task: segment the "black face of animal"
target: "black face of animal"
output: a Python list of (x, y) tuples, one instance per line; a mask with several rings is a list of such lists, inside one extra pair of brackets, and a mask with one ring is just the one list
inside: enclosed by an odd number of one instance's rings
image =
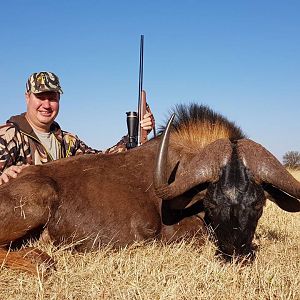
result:
[[(265, 195), (279, 207), (288, 212), (300, 212), (300, 185), (272, 154), (261, 145), (247, 139), (235, 125), (204, 107), (194, 105), (190, 108), (180, 107), (177, 120), (173, 128), (171, 124), (176, 115), (174, 113), (170, 119), (161, 138), (155, 163), (154, 178), (154, 188), (156, 196), (162, 200), (171, 203), (183, 199), (182, 205), (186, 205), (190, 191), (206, 191), (203, 203), (207, 223), (211, 225), (214, 231), (219, 251), (229, 258), (233, 255), (254, 257), (252, 242), (259, 218), (261, 217), (266, 200)], [(179, 166), (178, 173), (174, 173), (173, 180), (168, 180), (168, 170), (175, 170), (174, 162)], [(194, 200), (191, 195), (190, 200)]]
[(233, 255), (241, 256), (255, 256), (252, 247), (252, 242), (258, 221), (262, 214), (265, 201), (265, 196), (262, 188), (252, 180), (251, 176), (246, 169), (234, 151), (230, 163), (224, 167), (219, 182), (209, 185), (204, 204), (206, 211), (206, 217), (214, 231), (219, 251), (225, 258), (229, 258)]

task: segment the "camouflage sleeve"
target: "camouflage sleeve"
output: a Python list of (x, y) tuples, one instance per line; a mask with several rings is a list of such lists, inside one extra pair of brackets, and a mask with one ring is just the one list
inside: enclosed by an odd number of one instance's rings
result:
[(17, 137), (17, 131), (15, 127), (5, 125), (0, 127), (0, 172), (1, 174), (4, 170), (12, 165), (16, 165), (18, 161), (19, 145)]
[(83, 154), (92, 154), (101, 153), (101, 151), (99, 151), (88, 146), (82, 141), (80, 140), (78, 136), (68, 132), (64, 131), (62, 133), (63, 139), (61, 140), (65, 153), (64, 157), (68, 157)]
[(95, 154), (102, 153), (102, 151), (101, 150), (97, 150), (92, 148), (88, 146), (76, 136), (77, 137), (76, 146), (75, 155), (82, 154)]
[(71, 134), (67, 132), (64, 132), (64, 140), (66, 151), (66, 157), (78, 155), (83, 154), (96, 154), (101, 153), (105, 154), (112, 153), (116, 153), (126, 151), (126, 144), (128, 140), (128, 136), (124, 136), (118, 143), (104, 151), (94, 149), (86, 145), (83, 141), (78, 138), (78, 136)]
[(117, 153), (127, 151), (126, 145), (128, 142), (128, 136), (123, 136), (121, 140), (113, 146), (107, 149), (104, 153)]
[(79, 139), (78, 140), (78, 148), (75, 154), (75, 155), (80, 154), (95, 154), (102, 153), (106, 154), (117, 153), (125, 151), (127, 151), (126, 145), (128, 141), (128, 140), (127, 136), (124, 136), (119, 142), (114, 145), (115, 146), (110, 147), (104, 151), (93, 149), (85, 144), (84, 142)]

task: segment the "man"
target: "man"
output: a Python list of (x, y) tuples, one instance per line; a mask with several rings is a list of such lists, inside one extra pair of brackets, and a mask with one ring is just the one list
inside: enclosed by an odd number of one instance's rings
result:
[[(26, 91), (25, 95), (27, 107), (26, 113), (11, 117), (6, 124), (0, 127), (0, 185), (5, 182), (8, 182), (10, 178), (16, 178), (23, 168), (32, 164), (41, 164), (62, 158), (80, 154), (101, 153), (102, 151), (96, 150), (89, 147), (75, 135), (61, 130), (58, 124), (54, 121), (59, 111), (59, 106), (60, 96), (63, 92), (60, 86), (59, 79), (53, 72), (40, 72), (38, 73), (33, 73), (29, 78), (26, 85)], [(142, 128), (150, 132), (153, 126), (153, 115), (149, 112), (145, 114), (141, 124)], [(123, 137), (121, 141), (114, 146), (105, 151), (104, 153), (110, 153), (126, 151), (126, 137)]]

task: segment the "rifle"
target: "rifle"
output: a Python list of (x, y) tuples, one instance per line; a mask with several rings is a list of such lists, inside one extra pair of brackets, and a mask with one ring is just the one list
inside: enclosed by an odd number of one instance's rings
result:
[(127, 123), (129, 140), (126, 146), (128, 150), (135, 147), (141, 145), (147, 141), (147, 131), (141, 128), (141, 122), (143, 118), (147, 111), (151, 112), (149, 107), (146, 101), (146, 93), (143, 89), (143, 57), (144, 39), (144, 35), (141, 35), (140, 44), (140, 51), (139, 74), (139, 84), (138, 107), (138, 112), (127, 112)]

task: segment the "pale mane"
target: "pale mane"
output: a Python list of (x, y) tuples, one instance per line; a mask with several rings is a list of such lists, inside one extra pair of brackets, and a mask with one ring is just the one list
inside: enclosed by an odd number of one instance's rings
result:
[(246, 137), (240, 128), (223, 116), (215, 112), (208, 107), (203, 105), (193, 104), (189, 105), (177, 105), (170, 113), (175, 113), (176, 117), (173, 123), (173, 129), (171, 135), (171, 142), (180, 147), (188, 148), (193, 151), (193, 150), (200, 149), (212, 142), (219, 139), (227, 138), (233, 141)]

